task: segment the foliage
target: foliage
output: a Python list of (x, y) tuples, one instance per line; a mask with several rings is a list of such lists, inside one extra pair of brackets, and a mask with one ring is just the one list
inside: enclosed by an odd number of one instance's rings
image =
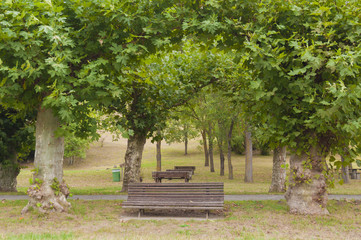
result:
[(247, 112), (255, 114), (252, 119), (264, 125), (263, 129), (265, 138), (270, 140), (271, 146), (286, 145), (298, 151), (307, 151), (311, 145), (321, 144), (325, 154), (329, 153), (334, 154), (343, 153), (344, 146), (351, 146), (346, 164), (356, 157), (359, 143), (361, 111), (360, 106), (360, 50), (361, 27), (358, 13), (361, 7), (360, 1), (315, 1), (311, 0), (293, 1), (274, 0), (258, 1), (228, 1), (212, 1), (204, 4), (204, 11), (194, 20), (187, 22), (186, 30), (207, 35), (211, 42), (217, 40), (217, 46), (236, 50), (240, 64), (249, 72), (249, 80), (245, 90), (252, 92), (253, 99)]
[(187, 141), (188, 141), (195, 138), (199, 136), (199, 133), (192, 124), (192, 122), (189, 116), (185, 115), (183, 111), (179, 111), (171, 112), (171, 116), (168, 120), (166, 124), (166, 128), (164, 129), (163, 134), (165, 140), (168, 144), (176, 142), (184, 142), (187, 137)]
[(64, 140), (65, 146), (64, 153), (64, 157), (73, 159), (78, 158), (83, 158), (83, 160), (86, 156), (86, 152), (89, 147), (89, 146), (92, 141), (90, 138), (84, 138), (78, 137), (72, 133), (71, 133), (66, 136)]
[(34, 131), (31, 118), (28, 119), (16, 118), (17, 112), (12, 109), (6, 109), (0, 106), (0, 163), (3, 165), (13, 165), (18, 157), (19, 160), (23, 157), (27, 156), (29, 152), (33, 149), (35, 140), (34, 135)]

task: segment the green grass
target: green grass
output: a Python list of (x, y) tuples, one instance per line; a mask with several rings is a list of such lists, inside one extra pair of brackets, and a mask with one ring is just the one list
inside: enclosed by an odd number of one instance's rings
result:
[(73, 239), (76, 237), (71, 233), (60, 233), (56, 234), (52, 233), (40, 233), (42, 234), (34, 233), (25, 233), (27, 234), (11, 235), (4, 237), (0, 238), (6, 240), (62, 240)]
[[(0, 202), (0, 239), (294, 239), (361, 239), (361, 201), (329, 201), (327, 207), (331, 214), (324, 216), (313, 216), (293, 215), (288, 213), (288, 208), (285, 201), (226, 201), (224, 213), (212, 211), (211, 216), (217, 214), (225, 217), (215, 220), (202, 221), (196, 220), (141, 220), (135, 219), (126, 221), (122, 220), (123, 216), (136, 215), (136, 211), (122, 209), (121, 205), (122, 201), (92, 201), (70, 200), (72, 207), (68, 213), (58, 214), (42, 214), (31, 212), (24, 215), (19, 214), (22, 208), (26, 205), (27, 201), (8, 201)], [(184, 213), (180, 211), (178, 215), (186, 215), (192, 213)]]
[[(225, 176), (220, 176), (219, 171), (219, 162), (217, 152), (214, 157), (215, 165), (215, 172), (210, 172), (209, 167), (204, 167), (204, 154), (199, 149), (199, 145), (197, 141), (191, 141), (189, 145), (189, 155), (184, 155), (183, 148), (183, 144), (162, 145), (162, 170), (172, 169), (177, 165), (192, 165), (196, 166), (195, 174), (192, 178), (191, 182), (224, 182), (224, 188), (225, 194), (268, 194), (268, 190), (272, 179), (272, 156), (261, 156), (257, 155), (253, 156), (253, 173), (254, 183), (244, 183), (245, 156), (241, 155), (232, 154), (232, 163), (234, 171), (234, 180), (228, 179), (228, 169), (227, 160), (225, 163)], [(125, 145), (126, 141), (115, 142), (105, 141), (102, 148), (99, 144), (95, 144), (90, 148), (86, 159), (73, 166), (64, 166), (64, 178), (71, 190), (72, 194), (80, 195), (119, 194), (123, 183), (112, 181), (112, 170), (113, 166), (123, 162), (126, 147)], [(147, 143), (144, 149), (141, 172), (144, 182), (153, 182), (152, 173), (156, 168), (155, 146), (151, 143)], [(337, 183), (335, 188), (329, 189), (329, 193), (334, 194), (361, 194), (361, 180), (351, 180), (350, 184), (341, 185)], [(18, 179), (18, 191), (24, 194), (28, 189), (32, 166), (26, 168), (22, 168)], [(170, 182), (182, 182), (182, 180), (173, 180)]]

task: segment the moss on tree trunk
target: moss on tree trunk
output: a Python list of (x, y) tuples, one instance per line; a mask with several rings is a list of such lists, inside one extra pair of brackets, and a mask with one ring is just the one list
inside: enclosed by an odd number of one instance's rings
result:
[(56, 211), (60, 212), (67, 211), (71, 204), (66, 199), (70, 193), (67, 186), (63, 180), (63, 166), (64, 144), (64, 139), (60, 137), (56, 137), (55, 132), (60, 126), (59, 120), (50, 109), (40, 108), (37, 115), (36, 132), (36, 146), (34, 164), (35, 167), (32, 181), (33, 183), (29, 188), (27, 192), (30, 198), (27, 206), (23, 209), (22, 214), (33, 208), (38, 210), (41, 212), (47, 212)]
[(276, 147), (274, 150), (273, 161), (273, 165), (272, 180), (269, 192), (285, 192), (286, 190), (285, 182), (286, 178), (286, 171), (285, 167), (283, 167), (286, 163), (286, 147)]
[(285, 196), (291, 213), (302, 214), (328, 214), (328, 210), (326, 208), (328, 198), (327, 189), (326, 178), (324, 175), (325, 165), (326, 167), (325, 158), (320, 146), (311, 146), (309, 151), (291, 155), (290, 162), (290, 183)]

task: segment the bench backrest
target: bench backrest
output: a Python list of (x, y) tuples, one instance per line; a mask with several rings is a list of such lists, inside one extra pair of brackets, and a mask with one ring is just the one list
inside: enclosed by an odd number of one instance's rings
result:
[(224, 190), (223, 182), (216, 182), (212, 183), (130, 183), (128, 187), (128, 201), (163, 201), (182, 202), (186, 201), (193, 202), (220, 202), (224, 202)]

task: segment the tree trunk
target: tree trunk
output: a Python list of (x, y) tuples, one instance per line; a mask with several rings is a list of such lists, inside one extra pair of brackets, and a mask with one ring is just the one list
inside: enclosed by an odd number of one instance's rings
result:
[(16, 185), (17, 187), (17, 177), (20, 172), (20, 170), (19, 166), (16, 161), (17, 156), (15, 152), (12, 159), (10, 159), (10, 164), (8, 164), (4, 165), (0, 163), (0, 192), (17, 192)]
[(223, 134), (222, 134), (224, 130), (223, 122), (221, 121), (219, 121), (218, 124), (219, 132), (217, 140), (219, 149), (220, 159), (220, 176), (224, 176), (224, 170), (225, 158), (223, 150)]
[(228, 165), (229, 175), (229, 179), (233, 179), (233, 168), (231, 158), (232, 148), (231, 144), (233, 128), (234, 124), (234, 120), (232, 120), (228, 134), (227, 139), (227, 146), (228, 150), (227, 153)]
[(224, 171), (225, 157), (223, 151), (223, 143), (219, 143), (220, 155), (220, 176), (224, 176)]
[(48, 109), (40, 108), (38, 112), (36, 126), (36, 143), (34, 165), (33, 183), (29, 188), (27, 192), (30, 198), (28, 204), (22, 211), (23, 214), (31, 208), (37, 209), (41, 212), (59, 211), (58, 212), (66, 211), (70, 206), (66, 199), (69, 195), (69, 191), (67, 186), (63, 180), (63, 166), (64, 144), (64, 139), (60, 137), (55, 137), (55, 131), (60, 127), (60, 123), (57, 117), (53, 114), (52, 110)]
[(209, 152), (210, 167), (210, 171), (213, 172), (215, 172), (214, 168), (213, 151), (213, 139), (212, 132), (212, 128), (211, 126), (209, 127), (208, 136)]
[(122, 192), (127, 192), (128, 190), (128, 184), (130, 183), (139, 182), (140, 180), (140, 172), (142, 156), (143, 151), (145, 143), (146, 143), (146, 135), (139, 134), (139, 135), (135, 133), (134, 135), (129, 137), (125, 157), (125, 166), (123, 183)]
[(188, 153), (188, 129), (187, 125), (184, 125), (184, 131), (185, 129), (184, 136), (185, 150), (185, 155), (189, 154)]
[(247, 183), (252, 183), (253, 181), (253, 172), (252, 159), (253, 155), (252, 144), (252, 140), (251, 133), (249, 130), (248, 124), (247, 126), (246, 124), (245, 135), (245, 149), (246, 153), (245, 160), (245, 177), (244, 181)]
[(270, 187), (269, 192), (285, 192), (286, 190), (285, 182), (286, 180), (286, 170), (284, 166), (285, 166), (286, 162), (286, 146), (282, 147), (278, 147), (274, 149), (273, 162), (272, 182)]
[(351, 182), (350, 181), (349, 179), (350, 177), (349, 170), (349, 166), (344, 166), (343, 164), (345, 160), (344, 159), (342, 155), (341, 157), (342, 165), (342, 169), (341, 173), (343, 181), (343, 183), (347, 184)]
[(311, 146), (308, 152), (303, 152), (298, 155), (295, 154), (291, 155), (290, 162), (290, 184), (285, 195), (291, 213), (302, 214), (328, 214), (328, 210), (326, 208), (328, 198), (326, 186), (326, 179), (323, 173), (326, 166), (325, 155), (322, 151), (320, 146)]
[(157, 166), (157, 171), (161, 171), (161, 140), (158, 140), (156, 144), (156, 151), (157, 153), (156, 152)]
[(206, 130), (202, 130), (201, 132), (203, 143), (205, 158), (205, 165), (206, 167), (209, 166), (209, 153), (207, 145), (207, 139)]

